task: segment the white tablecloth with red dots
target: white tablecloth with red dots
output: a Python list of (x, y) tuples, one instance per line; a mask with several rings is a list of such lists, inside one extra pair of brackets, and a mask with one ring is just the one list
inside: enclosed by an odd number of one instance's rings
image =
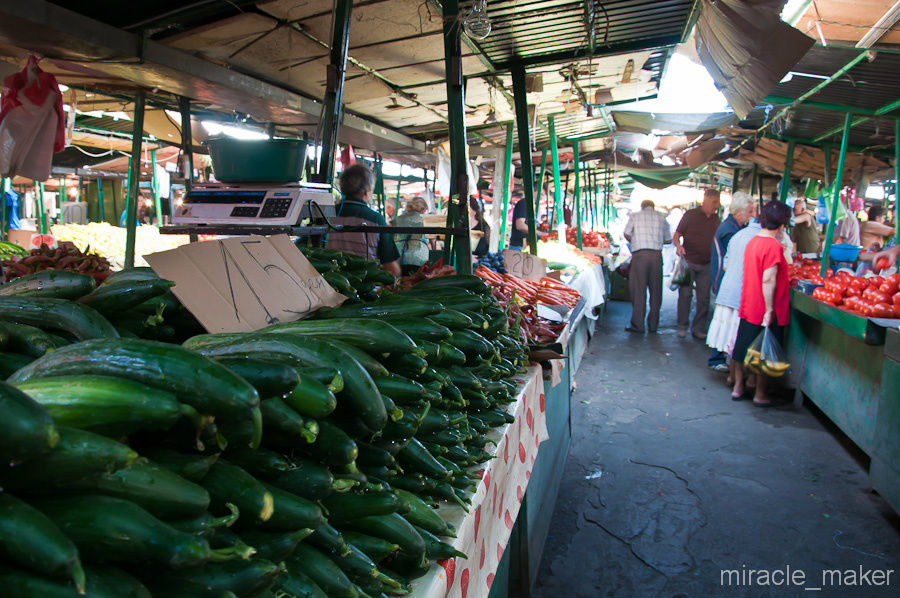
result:
[(515, 378), (518, 395), (507, 411), (515, 417), (514, 423), (492, 431), (487, 437), (493, 442), (494, 458), (481, 466), (482, 476), (467, 512), (457, 505), (442, 506), (437, 512), (455, 527), (457, 538), (445, 540), (468, 556), (439, 562), (424, 576), (414, 582), (412, 598), (484, 598), (488, 595), (494, 576), (507, 545), (520, 508), (541, 443), (549, 438), (546, 426), (544, 386), (540, 366), (532, 366)]

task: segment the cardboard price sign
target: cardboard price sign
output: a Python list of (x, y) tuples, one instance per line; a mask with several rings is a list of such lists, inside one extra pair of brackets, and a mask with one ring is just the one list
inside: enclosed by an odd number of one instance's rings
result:
[(176, 282), (172, 291), (209, 332), (245, 332), (254, 331), (275, 323), (298, 320), (309, 315), (318, 308), (338, 306), (347, 298), (332, 289), (285, 234), (271, 237), (251, 236), (189, 244), (176, 249), (144, 256), (158, 276)]
[(529, 281), (538, 281), (546, 275), (547, 267), (547, 261), (540, 258), (529, 253), (504, 249), (503, 254), (504, 266), (509, 274), (516, 276)]

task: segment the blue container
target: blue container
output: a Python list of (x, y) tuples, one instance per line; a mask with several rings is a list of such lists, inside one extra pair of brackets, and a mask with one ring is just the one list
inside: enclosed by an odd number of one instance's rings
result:
[(855, 262), (857, 259), (861, 249), (860, 246), (848, 244), (833, 244), (830, 249), (830, 257), (832, 261), (847, 262)]
[(812, 295), (813, 291), (817, 288), (823, 286), (804, 279), (798, 279), (796, 282), (796, 288), (801, 292), (807, 295)]

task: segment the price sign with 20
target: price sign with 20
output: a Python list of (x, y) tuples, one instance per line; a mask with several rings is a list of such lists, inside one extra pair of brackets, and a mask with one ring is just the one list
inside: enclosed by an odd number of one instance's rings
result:
[(536, 256), (524, 252), (505, 249), (503, 252), (504, 265), (508, 273), (523, 279), (530, 281), (538, 281), (546, 275), (547, 265), (546, 261)]

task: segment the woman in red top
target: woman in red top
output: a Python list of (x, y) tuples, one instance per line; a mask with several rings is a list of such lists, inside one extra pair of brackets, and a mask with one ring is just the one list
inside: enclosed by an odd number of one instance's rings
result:
[[(791, 210), (784, 202), (771, 201), (763, 206), (759, 218), (763, 228), (747, 245), (744, 256), (743, 286), (739, 313), (740, 321), (732, 357), (736, 366), (732, 400), (741, 400), (745, 392), (743, 364), (749, 346), (765, 327), (769, 327), (779, 342), (783, 344), (784, 330), (789, 318), (789, 279), (788, 266), (781, 243), (776, 238), (790, 220)], [(759, 373), (753, 402), (756, 407), (769, 407), (779, 404), (766, 397), (767, 378)]]

